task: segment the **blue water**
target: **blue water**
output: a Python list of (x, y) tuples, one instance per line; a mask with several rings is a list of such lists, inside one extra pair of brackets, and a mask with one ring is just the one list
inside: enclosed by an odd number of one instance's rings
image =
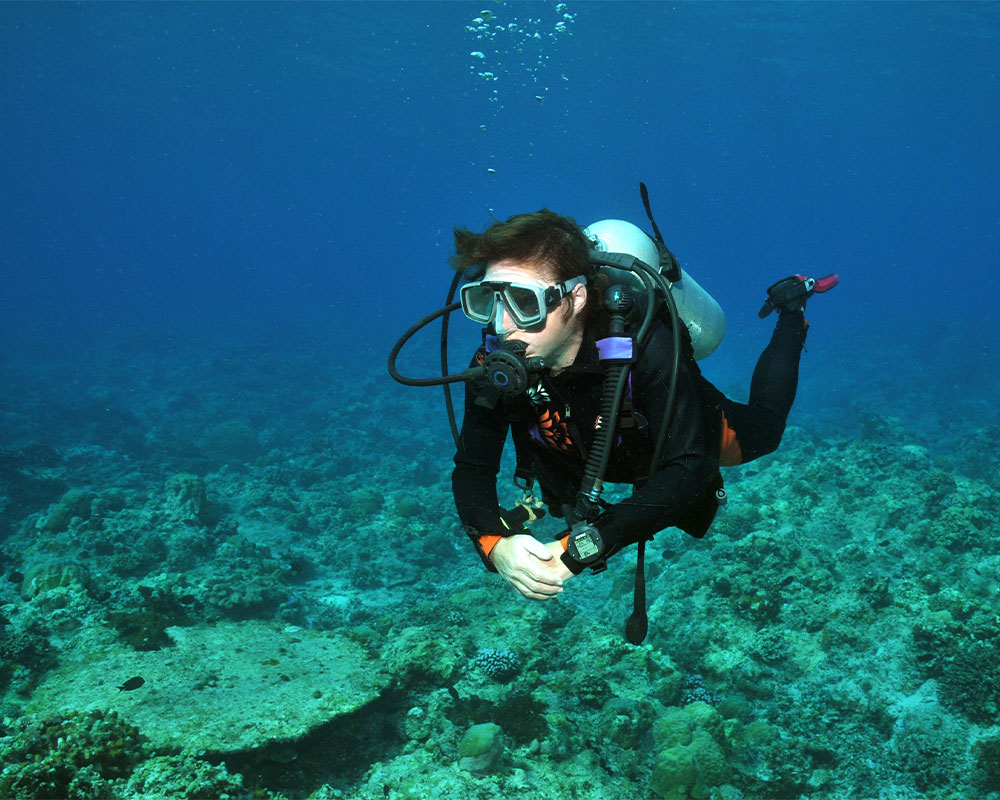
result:
[[(766, 286), (789, 273), (840, 274), (837, 291), (809, 302), (810, 334), (793, 424), (823, 442), (863, 440), (877, 418), (878, 445), (926, 447), (938, 468), (973, 476), (998, 492), (996, 466), (965, 470), (970, 440), (994, 446), (1000, 351), (996, 337), (1000, 214), (1000, 3), (590, 3), (490, 2), (270, 3), (2, 3), (0, 11), (0, 447), (9, 456), (37, 443), (54, 449), (62, 488), (161, 490), (166, 476), (189, 471), (223, 494), (218, 463), (204, 452), (207, 431), (226, 420), (245, 420), (258, 442), (248, 474), (259, 481), (310, 454), (312, 469), (328, 454), (346, 507), (355, 491), (374, 482), (387, 496), (423, 481), (437, 492), (428, 530), (447, 523), (450, 441), (438, 390), (402, 389), (386, 377), (385, 357), (402, 330), (444, 302), (453, 226), (481, 229), (495, 219), (545, 206), (585, 223), (616, 216), (648, 227), (637, 187), (645, 181), (660, 230), (686, 270), (719, 301), (727, 315), (727, 340), (702, 368), (722, 389), (743, 400), (752, 367), (772, 328), (756, 316)], [(20, 495), (22, 483), (6, 481), (4, 570), (22, 572), (50, 551), (24, 548), (59, 493)], [(435, 334), (426, 332), (399, 364), (410, 375), (434, 374)], [(452, 357), (464, 362), (479, 335), (472, 323), (455, 320)], [(458, 533), (453, 557), (471, 583), (487, 580)], [(9, 618), (19, 602), (15, 585), (2, 599)]]

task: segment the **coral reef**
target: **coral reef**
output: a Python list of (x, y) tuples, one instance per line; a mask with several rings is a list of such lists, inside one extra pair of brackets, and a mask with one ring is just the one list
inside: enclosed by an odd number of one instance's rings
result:
[(246, 422), (242, 420), (232, 419), (220, 423), (212, 427), (205, 433), (202, 445), (203, 451), (211, 458), (221, 462), (247, 462), (252, 461), (260, 455), (262, 451), (261, 445), (258, 437)]
[(62, 715), (18, 719), (0, 738), (0, 796), (17, 800), (34, 800), (45, 797), (114, 797), (112, 783), (117, 779), (126, 778), (146, 754), (146, 743), (137, 728), (129, 724), (116, 712), (93, 711), (85, 713), (72, 712)]
[[(1000, 501), (991, 427), (958, 419), (933, 430), (907, 424), (905, 407), (888, 416), (866, 396), (836, 419), (800, 414), (777, 453), (726, 473), (729, 501), (703, 541), (664, 530), (647, 548), (649, 639), (635, 648), (621, 636), (634, 582), (634, 555), (622, 552), (603, 575), (581, 575), (548, 603), (527, 603), (480, 566), (452, 515), (448, 436), (431, 401), (406, 407), (370, 372), (321, 381), (307, 359), (272, 366), (284, 386), (305, 383), (312, 395), (282, 395), (289, 410), (270, 409), (276, 387), (255, 394), (222, 359), (196, 382), (200, 352), (167, 385), (135, 456), (125, 456), (98, 418), (82, 439), (56, 448), (10, 440), (0, 452), (0, 704), (5, 796), (58, 791), (74, 796), (252, 797), (464, 800), (468, 797), (720, 800), (863, 797), (879, 800), (999, 800), (995, 715), (1000, 708), (996, 586), (1000, 571)], [(542, 540), (561, 532), (561, 521), (545, 518), (533, 526)], [(206, 434), (204, 420), (244, 420)], [(91, 767), (74, 761), (79, 750), (98, 757)], [(62, 735), (38, 727), (64, 721)], [(222, 373), (230, 388), (224, 393), (212, 383)]]
[(654, 741), (656, 745), (656, 755), (651, 784), (652, 791), (666, 800), (700, 800), (709, 796), (711, 788), (725, 783), (731, 772), (722, 749), (727, 746), (722, 718), (710, 705), (697, 701), (680, 708), (667, 708), (654, 725)]
[(521, 670), (522, 664), (516, 653), (509, 650), (503, 650), (492, 648), (480, 648), (475, 655), (475, 666), (494, 681), (506, 682), (516, 677)]
[(92, 588), (92, 582), (88, 570), (79, 564), (65, 563), (33, 565), (26, 573), (21, 583), (20, 593), (22, 598), (29, 600), (40, 594), (59, 588), (67, 588), (87, 592)]
[(41, 526), (44, 531), (51, 533), (57, 533), (67, 530), (74, 518), (87, 519), (90, 515), (94, 494), (85, 490), (71, 489), (64, 494), (50, 509), (48, 514)]
[[(186, 748), (194, 751), (229, 752), (258, 747), (267, 742), (298, 737), (375, 699), (388, 682), (357, 646), (340, 635), (297, 629), (283, 629), (261, 622), (222, 623), (167, 630), (173, 645), (156, 650), (139, 650), (105, 641), (99, 651), (64, 654), (58, 668), (50, 672), (35, 690), (25, 712), (40, 716), (106, 707), (112, 699), (124, 715), (143, 730), (157, 749)], [(142, 676), (145, 685), (135, 691), (122, 693), (116, 687), (131, 676)]]
[(202, 798), (211, 798), (221, 800), (247, 800), (261, 795), (244, 787), (242, 775), (230, 773), (224, 764), (214, 765), (191, 756), (163, 755), (150, 758), (139, 764), (133, 771), (123, 792), (127, 796), (176, 798), (180, 800), (198, 800)]

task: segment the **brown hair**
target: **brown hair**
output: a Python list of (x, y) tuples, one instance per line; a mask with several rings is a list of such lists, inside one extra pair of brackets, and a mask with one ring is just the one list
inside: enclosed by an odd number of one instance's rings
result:
[(504, 221), (498, 221), (479, 234), (458, 227), (454, 229), (455, 253), (448, 262), (458, 271), (477, 266), (470, 277), (478, 280), (490, 263), (508, 259), (533, 264), (544, 270), (546, 278), (559, 283), (584, 274), (588, 279), (587, 300), (584, 312), (584, 320), (590, 319), (593, 305), (600, 305), (600, 292), (594, 283), (597, 273), (589, 258), (590, 244), (576, 221), (543, 208), (535, 212), (515, 215)]

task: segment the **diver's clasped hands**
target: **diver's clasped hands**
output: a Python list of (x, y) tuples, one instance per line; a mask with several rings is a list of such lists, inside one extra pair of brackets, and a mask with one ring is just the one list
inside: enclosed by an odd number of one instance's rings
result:
[(501, 539), (491, 551), (490, 559), (500, 574), (515, 590), (528, 599), (547, 600), (562, 592), (564, 582), (573, 575), (561, 560), (562, 544), (556, 540), (547, 544), (539, 541), (529, 534), (518, 534)]

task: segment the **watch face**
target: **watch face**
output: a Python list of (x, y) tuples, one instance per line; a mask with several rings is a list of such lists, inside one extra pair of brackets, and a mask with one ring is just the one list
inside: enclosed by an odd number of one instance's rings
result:
[(589, 531), (578, 535), (572, 541), (577, 554), (576, 556), (577, 560), (584, 561), (598, 555), (600, 550), (594, 537)]

